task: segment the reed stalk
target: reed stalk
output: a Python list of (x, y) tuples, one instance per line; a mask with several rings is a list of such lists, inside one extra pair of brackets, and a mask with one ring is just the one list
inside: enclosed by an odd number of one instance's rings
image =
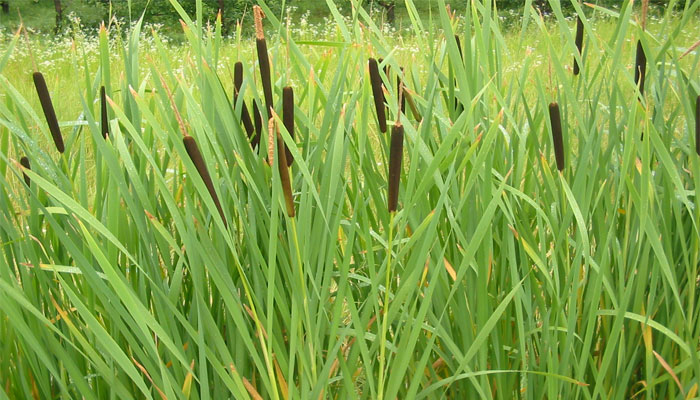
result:
[(562, 133), (562, 129), (560, 111), (558, 104), (554, 102), (549, 105), (549, 111), (555, 155), (557, 167), (559, 171), (563, 171), (565, 167), (564, 153)]

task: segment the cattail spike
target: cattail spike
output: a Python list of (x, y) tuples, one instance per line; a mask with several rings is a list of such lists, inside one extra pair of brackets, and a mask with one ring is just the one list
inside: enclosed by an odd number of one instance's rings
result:
[[(636, 52), (635, 75), (635, 83), (639, 88), (640, 95), (643, 96), (644, 92), (645, 79), (647, 59), (643, 48), (640, 40), (638, 40), (637, 45)], [(640, 102), (641, 98), (640, 96)]]
[[(294, 139), (294, 97), (293, 88), (288, 86), (283, 89), (283, 123), (285, 127), (292, 139)], [(289, 149), (285, 143), (285, 154), (288, 168), (294, 162), (294, 158)]]
[[(291, 218), (295, 218), (295, 210), (291, 186), (291, 179), (289, 174), (289, 170), (287, 166), (286, 153), (283, 139), (279, 131), (275, 129), (276, 133), (278, 163), (278, 167), (287, 211), (287, 215)], [(270, 132), (271, 136), (274, 132)]]
[(261, 79), (265, 101), (265, 105), (269, 116), (273, 106), (273, 102), (271, 80), (271, 74), (269, 56), (263, 29), (262, 26), (262, 19), (264, 15), (261, 8), (257, 5), (253, 7), (256, 33), (256, 44), (260, 71)]
[(385, 111), (384, 106), (384, 97), (382, 89), (382, 81), (380, 76), (376, 59), (370, 57), (369, 62), (369, 67), (370, 79), (378, 122), (381, 132), (386, 132), (387, 128)]
[[(31, 169), (29, 160), (26, 156), (22, 156), (20, 160), (20, 164), (27, 170)], [(25, 182), (27, 186), (30, 186), (31, 182), (30, 178), (29, 178), (23, 170), (23, 177)]]
[(562, 129), (560, 111), (558, 104), (556, 102), (549, 104), (549, 113), (552, 130), (552, 134), (556, 161), (558, 170), (562, 172), (565, 166), (562, 132)]
[(234, 64), (234, 82), (235, 94), (238, 95), (242, 86), (243, 78), (243, 65), (241, 61), (239, 61)]
[[(241, 61), (234, 63), (234, 101), (237, 101), (242, 86), (243, 76), (243, 65)], [(240, 117), (246, 131), (248, 138), (250, 138), (254, 131), (254, 126), (247, 108), (245, 101), (242, 101), (241, 112), (241, 117)]]
[(106, 90), (104, 86), (101, 86), (100, 91), (101, 115), (101, 128), (102, 134), (105, 139), (109, 136), (109, 122), (107, 110)]
[[(581, 18), (577, 16), (577, 23), (575, 43), (579, 55), (582, 59), (583, 34), (584, 36), (584, 26)], [(574, 64), (573, 71), (574, 75), (578, 75), (580, 72), (580, 66), (576, 57), (574, 57)]]
[(460, 58), (464, 61), (463, 51), (462, 49), (460, 36), (456, 34), (454, 36), (458, 50), (459, 50)]
[(185, 136), (183, 139), (183, 143), (190, 158), (204, 183), (216, 206), (225, 226), (227, 225), (226, 219), (218, 197), (214, 189), (214, 186), (200, 151), (193, 137), (189, 136)]
[(391, 135), (389, 171), (388, 194), (388, 210), (390, 213), (397, 211), (399, 188), (402, 166), (404, 128), (399, 122), (393, 126)]
[(256, 101), (254, 99), (253, 104), (253, 109), (255, 128), (255, 136), (250, 144), (254, 150), (259, 144), (261, 139), (262, 131), (262, 115), (260, 111)]
[(398, 99), (397, 99), (399, 106), (399, 110), (400, 114), (405, 114), (405, 91), (402, 80), (401, 79), (401, 74), (403, 74), (404, 70), (402, 66), (400, 70), (402, 72), (397, 75), (397, 93)]
[(698, 96), (696, 100), (696, 118), (695, 123), (696, 121), (695, 130), (696, 148), (696, 152), (700, 157), (700, 96)]
[(63, 140), (59, 125), (51, 99), (43, 74), (37, 71), (33, 73), (33, 78), (36, 90), (50, 131), (55, 145), (59, 153), (63, 153), (65, 149)]

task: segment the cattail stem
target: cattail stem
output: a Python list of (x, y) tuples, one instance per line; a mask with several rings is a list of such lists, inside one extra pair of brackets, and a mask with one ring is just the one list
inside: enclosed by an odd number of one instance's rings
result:
[[(243, 76), (243, 65), (241, 61), (234, 63), (234, 101), (238, 101), (237, 100), (240, 94), (240, 90), (242, 86)], [(242, 101), (241, 108), (241, 117), (240, 117), (246, 131), (248, 137), (250, 138), (254, 131), (254, 126), (247, 108), (245, 101)]]
[[(20, 164), (26, 169), (29, 170), (31, 169), (29, 160), (26, 156), (22, 156), (20, 160)], [(31, 182), (30, 178), (29, 178), (23, 170), (23, 177), (25, 182), (28, 187), (30, 186)]]
[(640, 40), (638, 40), (637, 45), (636, 52), (635, 75), (635, 84), (639, 87), (640, 97), (640, 102), (644, 92), (645, 79), (647, 59), (643, 48)]
[[(283, 123), (285, 127), (292, 139), (294, 139), (294, 95), (293, 88), (288, 86), (283, 89)], [(294, 162), (294, 158), (289, 149), (285, 144), (285, 154), (288, 168)]]
[(417, 121), (422, 121), (422, 117), (413, 98), (408, 91), (404, 90), (404, 95), (413, 114)]
[(369, 58), (369, 69), (370, 79), (378, 122), (381, 132), (386, 132), (387, 128), (386, 117), (384, 105), (384, 97), (382, 89), (382, 81), (380, 76), (377, 61), (373, 58)]
[(698, 96), (696, 100), (696, 109), (695, 128), (696, 150), (697, 155), (700, 156), (700, 96)]
[(398, 122), (392, 127), (390, 149), (389, 173), (388, 192), (388, 210), (391, 214), (397, 210), (399, 189), (402, 166), (404, 127)]
[[(584, 26), (581, 18), (577, 16), (577, 23), (575, 43), (579, 57), (583, 58), (582, 57), (582, 51), (584, 31)], [(574, 75), (578, 75), (580, 72), (580, 66), (577, 58), (574, 56), (574, 64), (573, 71)]]
[[(280, 133), (275, 128), (276, 134), (277, 144), (278, 168), (287, 210), (287, 215), (291, 218), (295, 218), (295, 210), (291, 187), (291, 181), (287, 164), (285, 147), (283, 139)], [(275, 133), (270, 132), (271, 135)]]
[(549, 111), (555, 155), (558, 170), (562, 172), (565, 166), (561, 119), (559, 106), (556, 102), (549, 104)]
[(227, 225), (226, 219), (218, 197), (214, 189), (214, 186), (200, 151), (193, 137), (189, 136), (185, 136), (183, 139), (183, 143), (190, 158), (204, 183), (216, 206), (225, 226)]
[(55, 145), (59, 153), (63, 153), (65, 149), (63, 140), (59, 125), (51, 99), (43, 74), (37, 71), (33, 73), (33, 78), (36, 90), (51, 134)]
[(102, 134), (105, 139), (109, 136), (109, 122), (107, 110), (106, 90), (104, 86), (101, 86), (100, 91), (101, 115), (101, 130)]
[(263, 29), (262, 24), (262, 19), (264, 15), (261, 8), (257, 5), (253, 7), (256, 33), (256, 44), (260, 71), (261, 79), (266, 106), (268, 111), (268, 116), (273, 107), (273, 102), (271, 80), (271, 74), (269, 56)]

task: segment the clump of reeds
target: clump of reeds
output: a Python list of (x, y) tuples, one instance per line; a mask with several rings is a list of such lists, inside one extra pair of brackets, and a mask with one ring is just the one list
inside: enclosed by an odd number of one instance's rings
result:
[[(289, 174), (288, 163), (286, 156), (286, 150), (283, 139), (278, 129), (274, 126), (270, 133), (270, 135), (276, 134), (277, 147), (278, 165), (279, 173), (286, 205), (287, 215), (291, 218), (295, 218), (295, 210), (291, 187), (291, 179)], [(275, 122), (270, 122), (272, 126)]]
[[(286, 86), (288, 87), (283, 88), (283, 97), (282, 101), (283, 107), (283, 123), (285, 127), (292, 139), (294, 139), (294, 93), (292, 87)], [(287, 164), (287, 166), (291, 166), (294, 161), (294, 158), (286, 144), (284, 145)]]
[(104, 86), (101, 86), (100, 91), (101, 116), (101, 131), (104, 139), (106, 139), (109, 134), (109, 121), (107, 111), (106, 90)]
[(700, 157), (700, 96), (698, 96), (696, 100), (696, 107), (695, 130), (696, 148), (696, 152)]
[(555, 101), (549, 105), (549, 111), (555, 155), (558, 170), (563, 172), (565, 165), (562, 132), (561, 119), (559, 106)]
[(55, 145), (59, 153), (63, 153), (65, 149), (63, 140), (59, 125), (51, 99), (43, 74), (39, 71), (33, 72), (33, 80), (47, 123)]
[(384, 95), (382, 89), (382, 81), (379, 72), (377, 60), (373, 58), (369, 58), (369, 69), (370, 79), (378, 122), (381, 132), (386, 132), (387, 128), (386, 117), (384, 105)]
[(198, 172), (212, 198), (225, 226), (226, 224), (226, 219), (218, 197), (214, 189), (214, 186), (200, 151), (193, 137), (188, 135), (183, 138), (183, 143), (191, 160)]
[[(234, 64), (234, 103), (238, 99), (242, 85), (243, 79), (243, 63), (239, 61)], [(243, 124), (249, 138), (251, 137), (254, 131), (254, 126), (249, 114), (245, 101), (242, 101), (241, 114), (241, 120)]]
[[(20, 160), (20, 163), (24, 169), (30, 170), (31, 169), (29, 160), (26, 156), (22, 156)], [(23, 177), (25, 182), (27, 186), (30, 186), (31, 182), (30, 178), (29, 178), (23, 170)]]
[[(575, 43), (579, 56), (582, 57), (582, 51), (584, 30), (584, 26), (581, 18), (578, 15), (577, 20), (577, 25), (576, 32)], [(574, 61), (573, 74), (577, 76), (580, 72), (580, 66), (576, 57), (574, 57)]]
[(266, 108), (267, 106), (268, 116), (273, 107), (273, 99), (271, 81), (271, 74), (269, 57), (263, 29), (262, 20), (264, 18), (264, 14), (261, 8), (257, 5), (253, 7), (256, 36), (256, 43), (260, 72)]
[(403, 147), (404, 129), (401, 123), (397, 121), (392, 128), (390, 147), (389, 173), (388, 182), (388, 210), (390, 213), (397, 211), (400, 178), (402, 167)]

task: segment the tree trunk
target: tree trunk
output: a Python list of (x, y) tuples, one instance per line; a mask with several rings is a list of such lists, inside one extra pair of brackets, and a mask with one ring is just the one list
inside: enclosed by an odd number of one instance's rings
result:
[(55, 33), (60, 33), (60, 31), (62, 23), (62, 17), (63, 9), (60, 0), (54, 0), (55, 9), (56, 15), (56, 20)]
[(4, 14), (9, 14), (10, 9), (8, 1), (0, 1), (0, 6)]

